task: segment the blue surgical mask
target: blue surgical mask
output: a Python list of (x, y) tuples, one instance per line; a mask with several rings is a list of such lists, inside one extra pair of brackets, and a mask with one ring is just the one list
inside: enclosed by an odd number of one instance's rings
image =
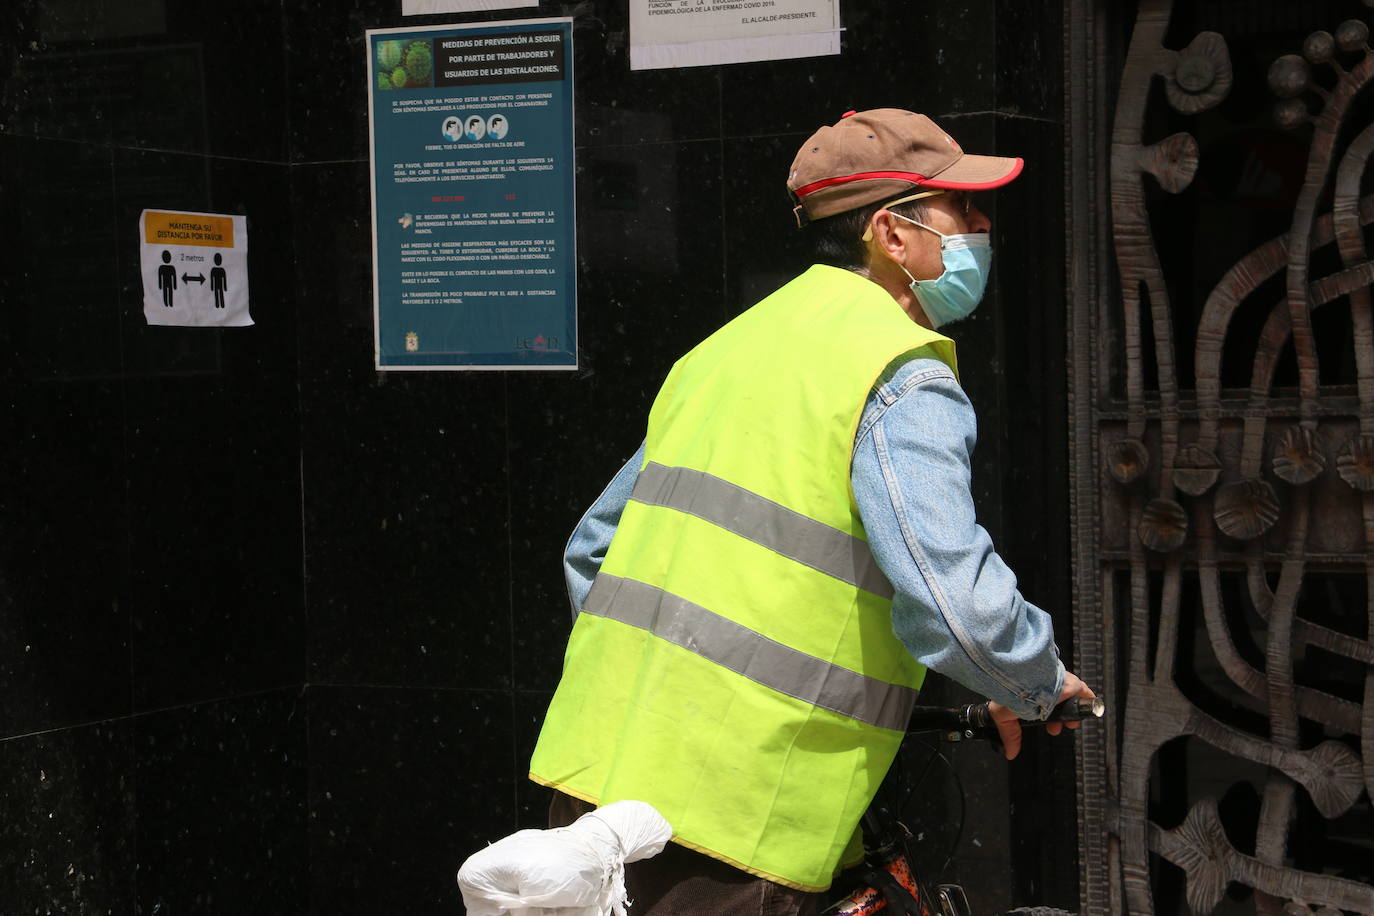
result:
[(913, 219), (894, 213), (892, 214), (940, 236), (943, 273), (933, 280), (916, 280), (902, 264), (897, 264), (911, 280), (909, 286), (935, 329), (967, 317), (975, 310), (984, 295), (991, 265), (992, 251), (987, 233), (947, 235)]

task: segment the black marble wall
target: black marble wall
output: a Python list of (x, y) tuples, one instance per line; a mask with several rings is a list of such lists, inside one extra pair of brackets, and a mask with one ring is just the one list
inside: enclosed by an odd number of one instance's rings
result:
[[(1033, 599), (1068, 616), (1064, 397), (1060, 7), (1052, 2), (844, 3), (845, 51), (840, 57), (672, 71), (629, 72), (626, 4), (606, 0), (543, 3), (536, 14), (575, 16), (581, 369), (573, 373), (378, 373), (373, 369), (364, 29), (440, 21), (401, 18), (396, 0), (248, 0), (215, 6), (182, 0), (14, 0), (0, 16), (0, 748), (0, 913), (461, 913), (453, 871), (484, 842), (541, 821), (547, 796), (524, 779), (525, 764), (558, 671), (569, 618), (558, 558), (569, 528), (641, 437), (645, 411), (670, 363), (699, 339), (804, 267), (782, 186), (787, 166), (804, 136), (849, 108), (906, 107), (934, 114), (967, 148), (1027, 157), (1026, 175), (995, 198), (996, 289), (981, 311), (958, 330), (965, 382), (982, 416), (976, 492), (986, 521)], [(1065, 749), (1039, 747), (1009, 775), (987, 752), (958, 754), (970, 816), (948, 878), (976, 878), (981, 900), (1072, 895), (1072, 852), (1044, 838), (1067, 823), (1062, 806), (1008, 819), (1010, 802), (1030, 810), (1036, 787), (1067, 779)], [(248, 215), (253, 328), (214, 330), (145, 327), (137, 265), (137, 215), (144, 206)], [(948, 843), (961, 805), (947, 778), (922, 801), (937, 842)]]

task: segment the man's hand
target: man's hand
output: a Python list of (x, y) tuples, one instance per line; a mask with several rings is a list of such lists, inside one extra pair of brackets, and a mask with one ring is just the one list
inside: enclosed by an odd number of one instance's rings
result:
[[(1010, 761), (1018, 755), (1022, 745), (1021, 720), (1008, 708), (996, 702), (989, 702), (989, 709), (1002, 740), (1005, 758)], [(1066, 671), (1063, 686), (1056, 701), (1056, 705), (1074, 697), (1092, 698), (1096, 694), (1073, 673)], [(1053, 722), (1045, 724), (1046, 731), (1052, 735), (1057, 735), (1065, 727), (1072, 729), (1078, 727), (1080, 723), (1076, 721), (1065, 723)]]

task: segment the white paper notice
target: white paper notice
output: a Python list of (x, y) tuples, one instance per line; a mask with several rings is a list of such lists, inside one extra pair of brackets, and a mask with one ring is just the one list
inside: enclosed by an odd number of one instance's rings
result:
[(245, 216), (144, 209), (139, 218), (144, 311), (148, 325), (208, 327), (225, 326), (251, 326), (247, 263), (248, 241)]
[(631, 0), (631, 70), (709, 65), (840, 54), (840, 31), (839, 0)]
[(540, 0), (402, 0), (402, 15), (409, 16), (445, 13), (455, 13), (518, 8), (536, 7)]

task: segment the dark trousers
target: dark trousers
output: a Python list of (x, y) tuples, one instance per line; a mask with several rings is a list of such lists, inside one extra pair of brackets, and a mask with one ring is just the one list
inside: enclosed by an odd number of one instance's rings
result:
[[(634, 916), (812, 916), (818, 912), (819, 896), (783, 886), (747, 873), (711, 857), (670, 842), (658, 856), (626, 865), (625, 881)], [(567, 826), (583, 814), (594, 809), (591, 805), (559, 792), (554, 792), (549, 815), (549, 827)]]

